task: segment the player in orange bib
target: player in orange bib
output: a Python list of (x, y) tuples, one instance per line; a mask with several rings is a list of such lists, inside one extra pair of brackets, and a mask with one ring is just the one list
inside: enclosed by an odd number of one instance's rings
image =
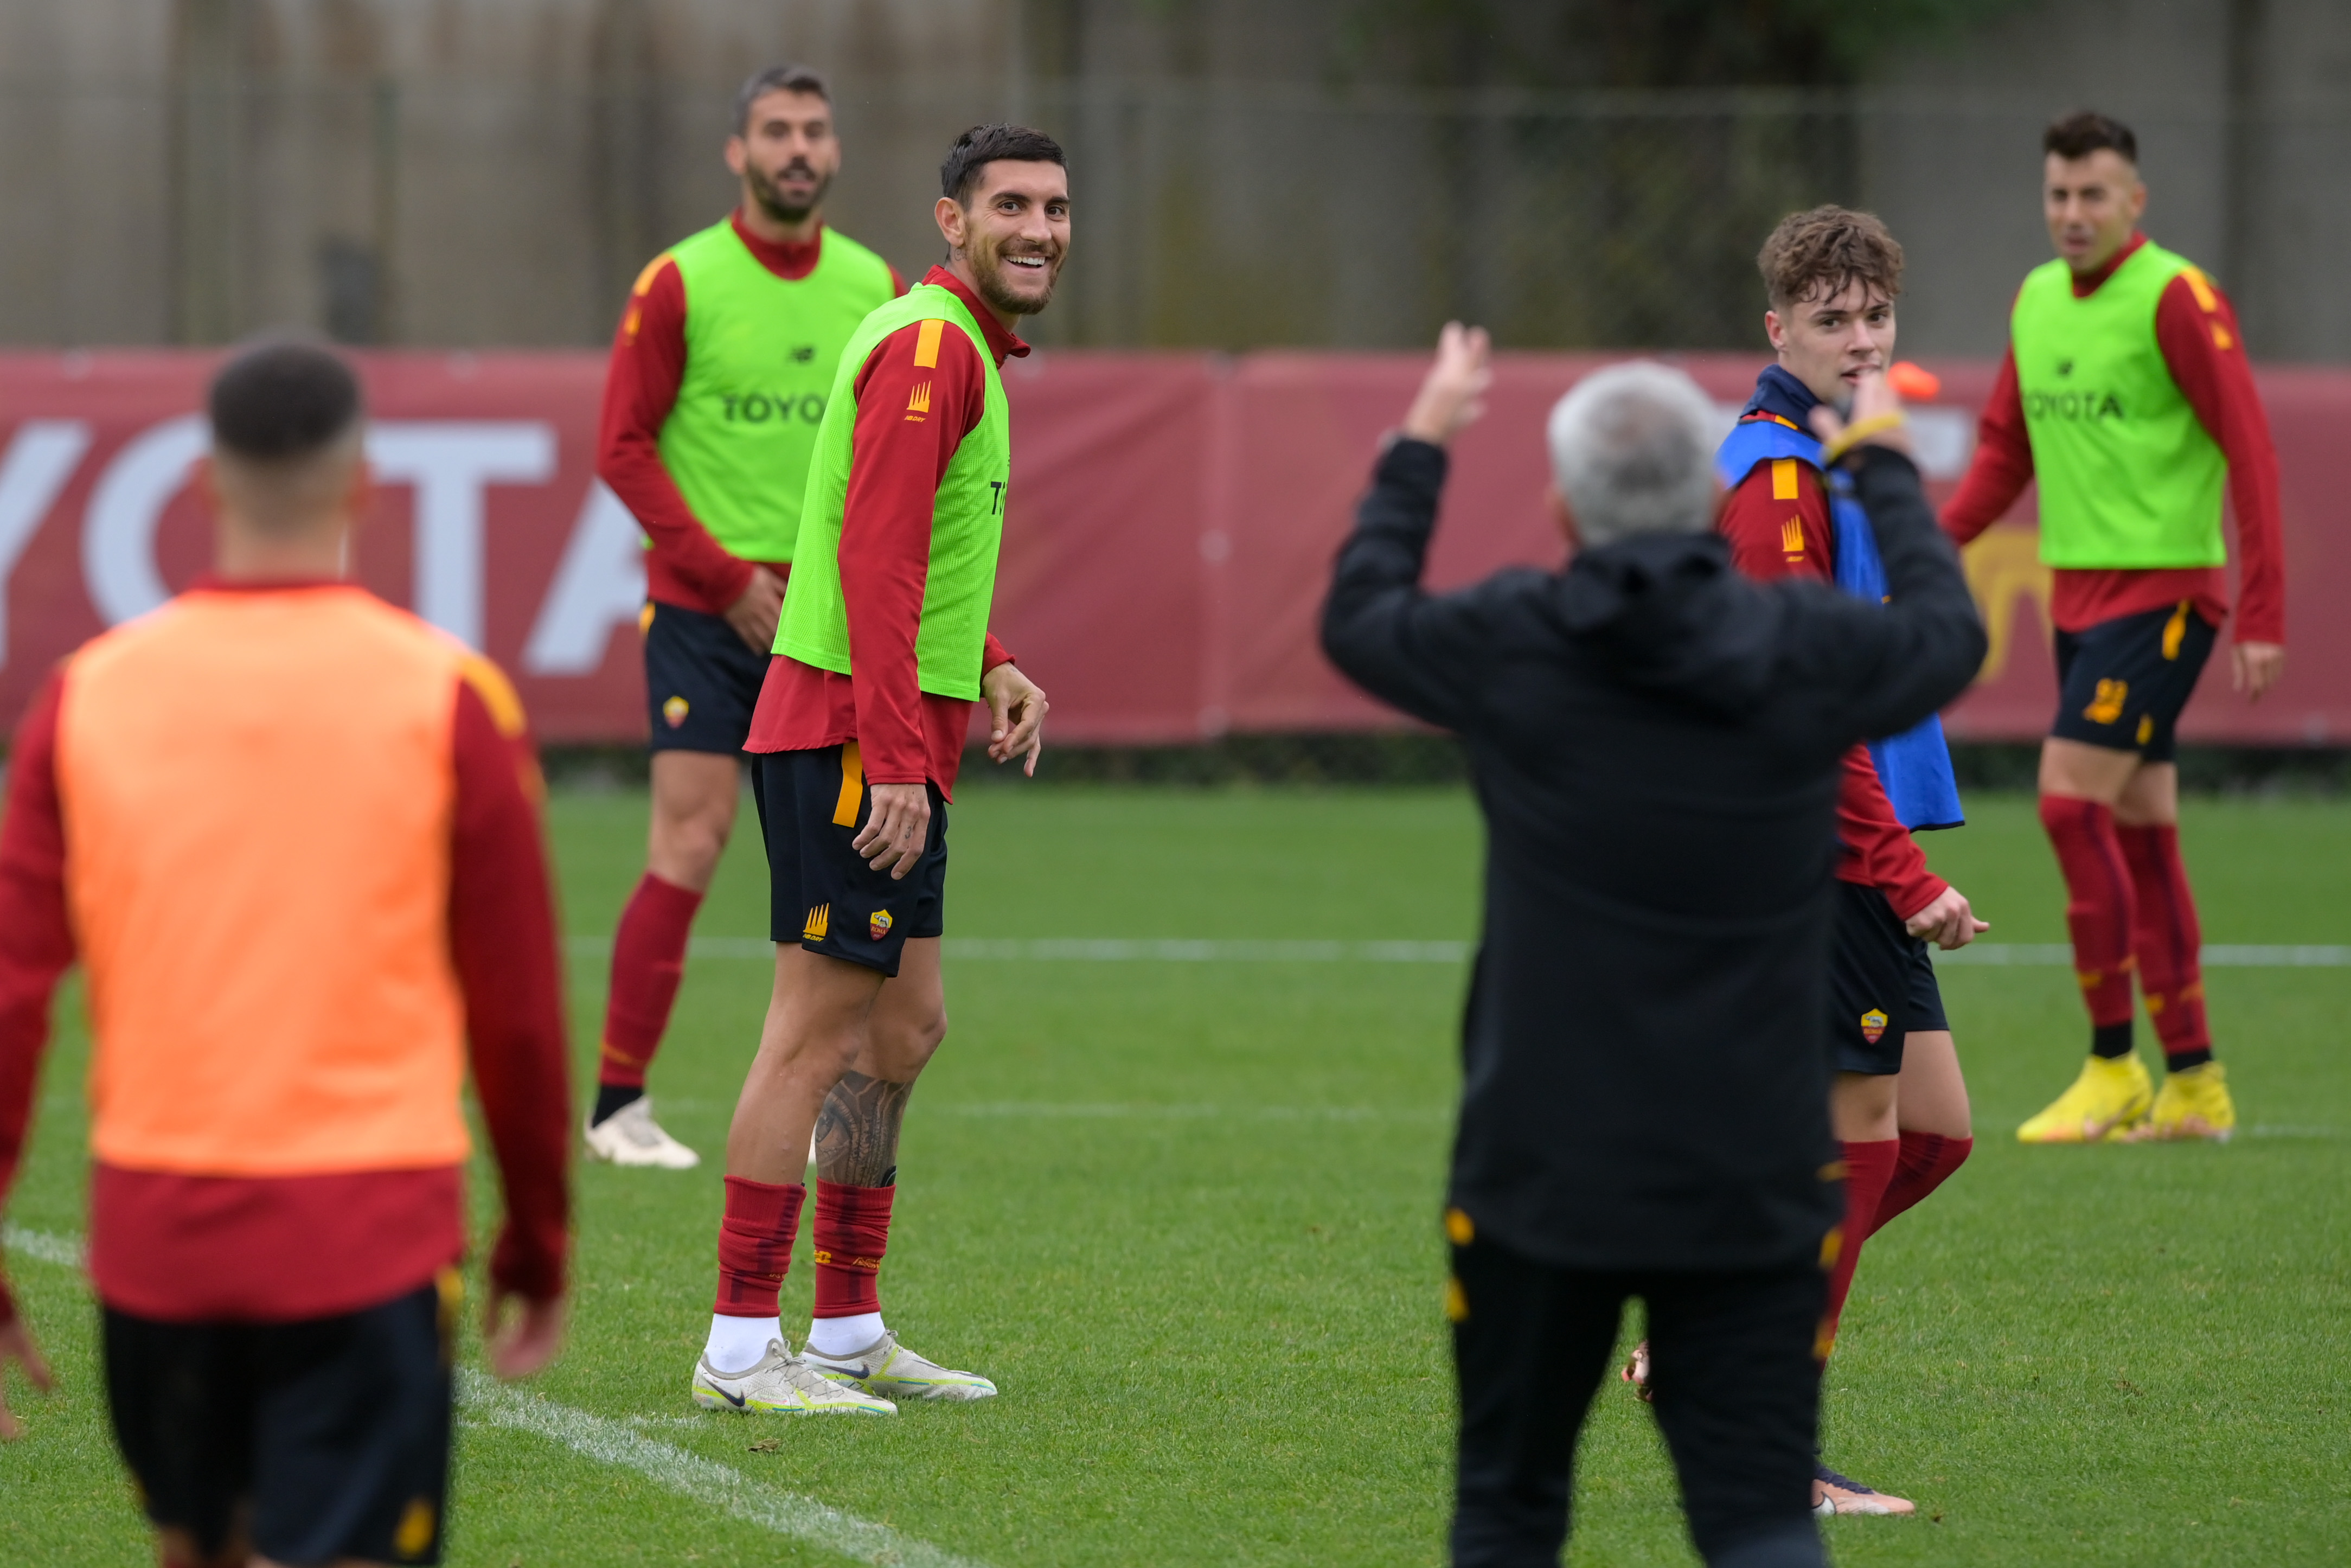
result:
[[(113, 1427), (169, 1568), (441, 1561), (469, 1138), (460, 1096), (469, 1068), (504, 1178), (509, 1219), (490, 1260), (489, 1365), (508, 1377), (541, 1368), (559, 1348), (565, 1292), (569, 1090), (554, 916), (538, 824), (538, 775), (515, 692), (486, 659), (340, 577), (351, 529), (370, 505), (357, 382), (324, 350), (277, 344), (243, 353), (213, 383), (207, 486), (217, 508), (216, 570), (163, 608), (91, 641), (50, 676), (17, 730), (0, 835), (0, 1195), (18, 1165), (56, 983), (76, 960), (85, 970), (91, 1030), (89, 1271), (102, 1308), (102, 1355)], [(0, 1355), (50, 1381), (24, 1322), (0, 1286)]]

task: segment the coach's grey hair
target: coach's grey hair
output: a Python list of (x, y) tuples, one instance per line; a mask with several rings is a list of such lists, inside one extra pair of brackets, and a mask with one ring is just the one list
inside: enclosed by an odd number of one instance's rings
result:
[(1712, 461), (1720, 419), (1710, 401), (1687, 374), (1660, 363), (1643, 361), (1615, 365), (1584, 378), (1558, 402), (1548, 419), (1547, 440), (1555, 482), (1573, 513), (1582, 542), (1595, 546), (1641, 533), (1703, 532), (1713, 525), (1716, 488)]

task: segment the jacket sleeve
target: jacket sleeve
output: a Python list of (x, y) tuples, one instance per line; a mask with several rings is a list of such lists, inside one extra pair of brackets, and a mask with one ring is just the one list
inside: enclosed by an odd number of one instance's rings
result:
[(1942, 528), (1959, 543), (1966, 545), (2006, 516), (2033, 476), (2034, 467), (2012, 348), (2004, 352), (1992, 392), (1979, 420), (1977, 446), (1968, 469), (1942, 516)]
[(1869, 518), (1882, 555), (1889, 601), (1883, 608), (1822, 598), (1811, 609), (1827, 641), (1815, 645), (1813, 677), (1839, 691), (1844, 732), (1852, 738), (1876, 739), (1912, 727), (1958, 695), (1974, 677), (1987, 650), (1986, 637), (1952, 542), (1939, 531), (1910, 458), (1884, 447), (1865, 444), (1848, 461), (1857, 497)]
[(1734, 563), (1740, 574), (1761, 582), (1792, 576), (1832, 581), (1834, 570), (1833, 536), (1825, 487), (1811, 465), (1789, 458), (1758, 463), (1725, 498), (1716, 528), (1731, 544)]
[[(0, 1213), (19, 1165), (33, 1111), (39, 1066), (50, 1035), (50, 1009), (57, 983), (76, 956), (65, 892), (65, 838), (53, 763), (63, 686), (62, 675), (52, 673), (20, 723), (7, 768), (5, 816), (0, 822)], [(4, 1278), (0, 1278), (0, 1325), (14, 1320), (16, 1311)]]
[(2159, 299), (2156, 323), (2158, 344), (2173, 379), (2227, 460), (2229, 489), (2236, 516), (2240, 558), (2240, 585), (2236, 634), (2241, 641), (2284, 642), (2284, 582), (2279, 462), (2232, 307), (2218, 288), (2192, 269), (2173, 278)]
[(851, 678), (864, 776), (872, 784), (921, 783), (928, 775), (917, 651), (938, 486), (961, 443), (985, 413), (986, 371), (977, 349), (961, 330), (940, 333), (933, 364), (920, 363), (920, 323), (904, 327), (877, 344), (858, 373), (851, 463), (837, 558), (851, 652)]
[(1321, 628), (1322, 649), (1333, 664), (1368, 693), (1427, 723), (1458, 731), (1466, 728), (1472, 714), (1480, 653), (1490, 653), (1490, 639), (1479, 636), (1479, 588), (1433, 597), (1419, 586), (1449, 458), (1443, 448), (1416, 440), (1398, 439), (1380, 456), (1371, 488), (1359, 506), (1356, 526), (1339, 553)]
[[(1742, 575), (1761, 581), (1797, 577), (1828, 583), (1834, 580), (1834, 535), (1825, 485), (1811, 465), (1787, 459), (1758, 464), (1727, 497), (1717, 528), (1731, 543), (1734, 563)], [(1894, 811), (1865, 745), (1849, 748), (1841, 769), (1837, 805), (1837, 834), (1842, 852), (1855, 858), (1899, 917), (1906, 919), (1933, 901), (1947, 885), (1928, 870), (1925, 855)]]
[(1938, 897), (1949, 884), (1929, 871), (1924, 852), (1896, 814), (1866, 745), (1856, 745), (1846, 751), (1842, 765), (1836, 810), (1839, 844), (1860, 859), (1861, 865), (1898, 919), (1907, 920)]
[(754, 567), (723, 549), (695, 517), (660, 457), (660, 433), (675, 402), (685, 369), (685, 297), (677, 265), (666, 255), (649, 265), (635, 285), (612, 346), (600, 420), (597, 473), (643, 528), (654, 551), (680, 580), (705, 594), (705, 607), (720, 612), (740, 599), (749, 585)]
[(508, 1215), (488, 1265), (498, 1286), (531, 1300), (548, 1300), (563, 1293), (568, 1249), (571, 1095), (555, 919), (538, 811), (539, 775), (520, 705), (502, 674), (485, 660), (474, 660), (459, 687), (453, 740), (457, 797), (452, 829), (451, 943), (464, 999), (474, 1082), (501, 1175)]

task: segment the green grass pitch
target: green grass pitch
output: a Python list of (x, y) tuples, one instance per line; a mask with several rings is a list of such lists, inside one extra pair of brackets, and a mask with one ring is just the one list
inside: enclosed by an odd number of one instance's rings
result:
[[(760, 959), (694, 961), (653, 1087), (664, 1123), (711, 1159), (694, 1174), (581, 1170), (577, 1308), (568, 1355), (537, 1392), (745, 1478), (746, 1494), (798, 1493), (992, 1568), (1055, 1564), (1428, 1564), (1441, 1560), (1451, 1401), (1436, 1219), (1451, 1102), (1460, 969), (1437, 963), (950, 960), (951, 1036), (910, 1110), (885, 1304), (918, 1347), (998, 1377), (1000, 1399), (873, 1420), (755, 1422), (695, 1412), (684, 1389), (710, 1301), (722, 1136), (768, 989)], [(2247, 1131), (2232, 1146), (2023, 1150), (2011, 1135), (2074, 1071), (2086, 1030), (2064, 968), (1949, 967), (1945, 985), (1978, 1108), (1979, 1153), (1949, 1186), (1870, 1246), (1825, 1397), (1831, 1462), (1922, 1503), (1920, 1519), (1834, 1522), (1833, 1550), (1844, 1563), (2339, 1563), (2351, 1550), (2351, 1354), (2346, 1347), (2351, 1074), (2340, 1057), (2351, 969), (2223, 968), (2210, 975), (2210, 1006)], [(975, 783), (954, 813), (950, 933), (960, 936), (1457, 939), (1474, 934), (1479, 826), (1463, 793), (1097, 791)], [(731, 1517), (639, 1471), (476, 1418), (462, 1430), (451, 1561), (465, 1564), (821, 1563), (843, 1559)], [(107, 1433), (88, 1299), (73, 1272), (15, 1249), (7, 1264), (63, 1380), (48, 1400), (8, 1384), (32, 1436), (0, 1451), (0, 1563), (132, 1563), (150, 1559)], [(2344, 943), (2351, 806), (2192, 801), (2185, 836), (2214, 942)], [(1603, 1389), (1583, 1455), (1573, 1564), (1689, 1563), (1670, 1477), (1646, 1413), (1613, 1383)], [(2060, 893), (2028, 800), (1981, 799), (1971, 829), (1933, 838), (1929, 852), (2011, 944), (2063, 941)], [(569, 794), (551, 812), (569, 931), (606, 934), (642, 861), (643, 796)], [(69, 998), (11, 1222), (52, 1236), (81, 1228), (81, 1011)], [(762, 936), (765, 875), (749, 831), (740, 835), (698, 927), (707, 937)], [(570, 1002), (584, 1085), (602, 999), (602, 959), (573, 956)], [(808, 1303), (806, 1241), (786, 1295), (788, 1326)]]

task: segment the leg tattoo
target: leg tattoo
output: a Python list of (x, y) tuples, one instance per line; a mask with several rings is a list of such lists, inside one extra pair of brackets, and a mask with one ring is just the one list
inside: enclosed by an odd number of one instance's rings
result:
[(852, 1070), (845, 1071), (825, 1098), (815, 1127), (819, 1174), (827, 1182), (862, 1186), (880, 1186), (893, 1184), (900, 1127), (912, 1084), (878, 1079)]

